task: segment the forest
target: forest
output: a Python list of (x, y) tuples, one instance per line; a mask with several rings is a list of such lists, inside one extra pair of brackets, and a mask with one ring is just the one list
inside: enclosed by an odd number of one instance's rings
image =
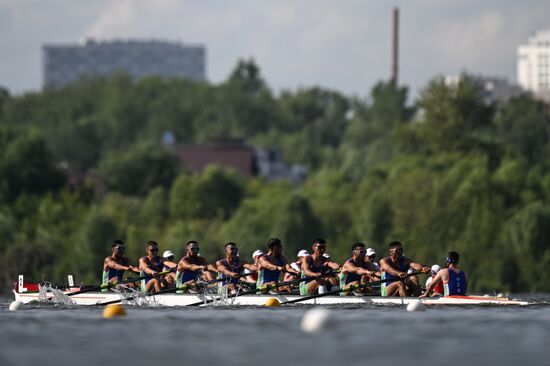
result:
[[(406, 255), (424, 264), (442, 263), (450, 249), (459, 252), (473, 292), (513, 291), (550, 293), (550, 106), (523, 94), (504, 102), (486, 102), (478, 79), (465, 74), (452, 85), (435, 76), (411, 102), (408, 87), (381, 81), (363, 96), (350, 96), (318, 86), (274, 93), (253, 60), (240, 60), (225, 81), (217, 84), (179, 79), (166, 80), (155, 77), (136, 80), (122, 73), (106, 78), (87, 78), (58, 89), (15, 95), (0, 87), (0, 292), (7, 292), (19, 273), (35, 280), (62, 281), (70, 272), (78, 283), (99, 284), (103, 260), (111, 251), (111, 241), (122, 238), (126, 243), (128, 256), (134, 264), (143, 256), (147, 240), (157, 240), (161, 251), (169, 249), (181, 256), (188, 240), (197, 240), (207, 261), (221, 259), (225, 242), (237, 242), (242, 258), (249, 260), (254, 249), (263, 249), (271, 236), (281, 238), (286, 255), (293, 260), (299, 249), (309, 249), (314, 238), (326, 238), (330, 256), (341, 264), (350, 256), (352, 244), (360, 240), (377, 251), (379, 259), (386, 255), (388, 242), (399, 239), (404, 245)], [(183, 167), (174, 151), (160, 143), (168, 130), (179, 144), (202, 144), (221, 138), (243, 138), (252, 146), (281, 150), (286, 162), (304, 164), (308, 169), (307, 179), (299, 184), (283, 180), (268, 181), (260, 177), (246, 178), (215, 164), (196, 174)], [(107, 191), (97, 192), (91, 179), (75, 182), (74, 177), (88, 177), (90, 172), (102, 179)]]

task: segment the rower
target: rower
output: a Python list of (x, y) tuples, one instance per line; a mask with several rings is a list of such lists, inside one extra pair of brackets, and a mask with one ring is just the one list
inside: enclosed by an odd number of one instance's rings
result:
[(458, 267), (459, 259), (459, 254), (454, 251), (450, 251), (446, 259), (446, 268), (439, 271), (427, 288), (425, 292), (421, 297), (428, 297), (430, 294), (439, 283), (443, 282), (444, 296), (459, 295), (463, 296), (466, 294), (468, 281), (466, 273)]
[[(280, 239), (276, 238), (270, 238), (267, 244), (268, 248), (268, 252), (260, 257), (258, 261), (258, 273), (257, 288), (259, 289), (266, 285), (273, 284), (280, 282), (281, 273), (288, 267), (288, 259), (283, 254), (283, 245)], [(273, 293), (283, 292), (288, 289), (281, 288), (269, 291)]]
[[(367, 264), (367, 268), (371, 269), (371, 268), (378, 272), (380, 272), (380, 267), (379, 263), (376, 262), (376, 251), (372, 248), (367, 248), (365, 257), (365, 261)], [(380, 274), (378, 273), (378, 277)]]
[[(430, 270), (430, 277), (426, 280), (425, 287), (428, 288), (430, 284), (441, 269), (441, 267), (437, 264), (433, 264)], [(443, 284), (444, 283), (440, 282), (433, 288), (431, 296), (443, 296), (444, 294), (444, 289)]]
[(255, 250), (252, 255), (253, 262), (252, 267), (253, 265), (253, 270), (250, 270), (246, 268), (244, 270), (247, 275), (245, 279), (247, 283), (256, 285), (258, 277), (258, 273), (257, 273), (259, 265), (259, 258), (265, 254), (262, 250)]
[(139, 269), (134, 267), (129, 264), (129, 259), (123, 255), (126, 248), (124, 242), (121, 240), (114, 240), (112, 243), (112, 254), (104, 259), (102, 281), (102, 292), (106, 292), (109, 285), (114, 285), (123, 280), (124, 271), (129, 271), (139, 273)]
[(292, 281), (299, 278), (301, 271), (301, 264), (304, 257), (310, 255), (308, 251), (303, 249), (297, 253), (297, 260), (293, 262), (289, 265), (292, 271), (285, 272), (284, 278), (283, 281), (285, 282)]
[[(175, 256), (173, 252), (169, 250), (167, 250), (163, 252), (164, 264), (163, 271), (168, 271), (173, 268), (176, 268), (177, 264), (174, 260)], [(173, 287), (174, 284), (175, 286), (176, 278), (176, 273), (174, 272), (170, 272), (164, 276), (164, 282), (165, 280), (166, 287)]]
[[(319, 276), (331, 270), (336, 270), (340, 268), (339, 264), (324, 256), (327, 247), (325, 239), (318, 238), (312, 243), (312, 254), (303, 258), (302, 265), (301, 278)], [(330, 287), (331, 291), (338, 290), (338, 280), (334, 275), (325, 277), (313, 279), (308, 281), (302, 281), (300, 284), (300, 295), (310, 295), (317, 292), (321, 293), (325, 293)]]
[(186, 255), (180, 259), (177, 266), (176, 281), (176, 286), (178, 289), (178, 293), (186, 292), (190, 290), (195, 293), (197, 282), (203, 272), (205, 277), (209, 282), (215, 278), (210, 271), (216, 272), (216, 268), (213, 266), (208, 264), (204, 257), (199, 255), (199, 245), (197, 241), (192, 240), (187, 243), (186, 248)]
[(242, 273), (245, 268), (253, 271), (256, 267), (247, 263), (246, 261), (240, 259), (237, 254), (238, 252), (237, 244), (230, 242), (224, 245), (225, 258), (217, 261), (216, 264), (219, 278), (228, 278), (227, 287), (229, 293), (236, 293), (238, 288), (239, 281)]
[(159, 273), (162, 272), (165, 265), (171, 268), (172, 265), (162, 257), (158, 256), (159, 247), (157, 241), (149, 240), (146, 245), (146, 251), (147, 255), (139, 259), (139, 267), (143, 277), (141, 288), (143, 292), (150, 292), (153, 288), (155, 292), (160, 292), (164, 281), (164, 276), (155, 276)]
[(389, 256), (382, 259), (380, 263), (382, 279), (394, 279), (399, 278), (399, 280), (392, 282), (386, 282), (381, 284), (381, 296), (398, 296), (402, 297), (411, 296), (418, 296), (421, 292), (417, 276), (408, 276), (407, 271), (409, 268), (426, 273), (430, 272), (428, 268), (403, 255), (403, 248), (401, 242), (394, 241), (389, 244)]
[[(352, 244), (352, 257), (346, 261), (342, 267), (342, 270), (339, 276), (340, 278), (340, 289), (342, 290), (346, 289), (348, 291), (341, 292), (341, 295), (347, 295), (351, 292), (349, 291), (354, 285), (365, 284), (371, 281), (377, 271), (367, 269), (367, 264), (365, 261), (366, 249), (364, 244), (360, 242)], [(363, 287), (352, 291), (355, 294), (363, 294), (372, 291), (372, 288)]]

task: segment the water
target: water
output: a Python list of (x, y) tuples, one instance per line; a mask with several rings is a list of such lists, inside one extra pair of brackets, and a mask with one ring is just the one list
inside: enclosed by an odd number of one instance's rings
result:
[(230, 307), (190, 308), (127, 308), (128, 317), (116, 319), (102, 319), (102, 308), (39, 307), (13, 312), (7, 310), (11, 297), (0, 297), (0, 365), (67, 365), (72, 362), (80, 366), (125, 364), (176, 365), (207, 365), (211, 364), (268, 366), (273, 365), (435, 365), (550, 365), (550, 294), (534, 298), (547, 304), (524, 307), (443, 307), (429, 308), (423, 312), (407, 312), (403, 306), (382, 307), (364, 306), (328, 307), (332, 314), (330, 324), (318, 333), (308, 334), (300, 331), (300, 320), (310, 306), (298, 306), (275, 308)]

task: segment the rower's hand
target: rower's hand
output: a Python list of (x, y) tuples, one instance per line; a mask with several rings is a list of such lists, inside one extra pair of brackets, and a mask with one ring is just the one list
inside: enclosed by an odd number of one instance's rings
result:
[(283, 271), (284, 269), (285, 268), (281, 266), (277, 266), (277, 270), (279, 271)]
[(150, 275), (154, 276), (158, 274), (159, 273), (155, 271), (151, 271), (150, 274)]
[(239, 275), (239, 274), (235, 272), (230, 272), (230, 276), (235, 278), (240, 276)]
[(406, 278), (407, 277), (407, 273), (403, 272), (399, 272), (398, 277), (404, 279), (402, 278)]
[(201, 266), (200, 265), (200, 270), (205, 271), (209, 270), (207, 269), (209, 268), (205, 265)]
[(420, 295), (419, 298), (424, 298), (428, 296), (425, 292), (424, 294)]
[(430, 272), (430, 268), (428, 267), (422, 267), (421, 270), (422, 273), (426, 274)]

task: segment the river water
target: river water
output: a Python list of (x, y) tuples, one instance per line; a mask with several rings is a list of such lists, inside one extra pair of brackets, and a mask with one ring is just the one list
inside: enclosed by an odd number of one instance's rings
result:
[(301, 319), (311, 307), (300, 305), (276, 308), (246, 307), (172, 308), (145, 308), (127, 307), (127, 317), (115, 319), (103, 319), (101, 308), (38, 306), (14, 312), (8, 311), (8, 305), (13, 299), (7, 296), (0, 297), (0, 365), (95, 365), (209, 365), (213, 364), (266, 366), (271, 365), (472, 365), (550, 365), (550, 295), (519, 296), (543, 303), (524, 307), (433, 307), (421, 312), (407, 312), (404, 306), (352, 306), (326, 307), (330, 312), (330, 320), (325, 328), (315, 333), (304, 333), (300, 328)]

